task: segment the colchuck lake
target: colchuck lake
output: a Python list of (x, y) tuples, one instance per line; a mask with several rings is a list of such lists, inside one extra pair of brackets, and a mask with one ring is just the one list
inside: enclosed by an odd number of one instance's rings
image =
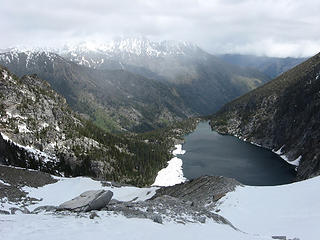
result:
[(294, 167), (286, 162), (276, 154), (268, 150), (243, 141), (235, 137), (231, 136), (221, 135), (216, 132), (211, 130), (210, 125), (206, 122), (200, 122), (194, 132), (185, 136), (184, 141), (183, 148), (187, 152), (183, 155), (179, 155), (183, 162), (183, 173), (186, 178), (191, 179), (206, 175), (214, 175), (234, 178), (244, 184), (249, 185), (258, 186), (279, 185), (293, 182), (295, 177), (295, 172)]

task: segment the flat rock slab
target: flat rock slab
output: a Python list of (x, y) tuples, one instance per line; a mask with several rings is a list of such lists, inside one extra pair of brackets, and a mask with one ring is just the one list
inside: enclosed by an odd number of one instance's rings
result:
[(109, 191), (101, 190), (90, 190), (92, 191), (87, 191), (81, 194), (77, 197), (69, 201), (63, 203), (59, 206), (57, 210), (65, 210), (81, 212), (87, 212), (93, 210), (99, 210), (105, 207), (110, 201), (113, 195), (113, 192)]

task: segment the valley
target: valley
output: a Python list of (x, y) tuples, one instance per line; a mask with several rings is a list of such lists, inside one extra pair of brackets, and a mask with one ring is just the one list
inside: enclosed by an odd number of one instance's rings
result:
[[(320, 218), (316, 189), (319, 185), (318, 132), (319, 118), (319, 54), (295, 67), (302, 59), (263, 59), (262, 64), (268, 60), (278, 68), (271, 73), (254, 65), (250, 68), (245, 65), (228, 63), (192, 44), (172, 41), (153, 42), (146, 39), (127, 39), (96, 46), (86, 44), (60, 49), (43, 50), (37, 49), (30, 50), (13, 49), (0, 53), (0, 114), (0, 191), (0, 224), (6, 222), (0, 232), (12, 240), (26, 230), (23, 226), (12, 232), (15, 224), (38, 225), (33, 232), (28, 232), (27, 239), (57, 235), (57, 226), (63, 224), (58, 231), (66, 239), (77, 234), (69, 229), (85, 224), (89, 233), (101, 238), (105, 225), (116, 230), (109, 235), (118, 238), (118, 232), (127, 238), (131, 228), (137, 238), (166, 233), (169, 238), (181, 231), (184, 238), (193, 240), (196, 232), (204, 235), (213, 234), (224, 239), (316, 239), (317, 232), (312, 225)], [(133, 230), (139, 223), (152, 230), (145, 234)], [(73, 209), (62, 208), (65, 204), (77, 205)], [(302, 193), (309, 197), (297, 200)], [(270, 81), (272, 74), (281, 75)], [(129, 227), (125, 231), (121, 229), (124, 224)], [(311, 207), (315, 214), (308, 215)], [(281, 73), (292, 66), (291, 71)], [(239, 56), (233, 56), (236, 63)]]
[(0, 64), (6, 67), (13, 73), (20, 77), (26, 74), (36, 74), (50, 83), (54, 90), (65, 97), (72, 109), (86, 115), (98, 126), (112, 132), (126, 131), (143, 132), (166, 126), (170, 122), (182, 120), (188, 117), (211, 114), (219, 109), (222, 105), (270, 80), (268, 76), (254, 69), (245, 69), (225, 63), (217, 57), (206, 52), (191, 43), (170, 41), (154, 42), (144, 39), (129, 38), (100, 45), (85, 43), (60, 49), (24, 49), (14, 48), (0, 54)]

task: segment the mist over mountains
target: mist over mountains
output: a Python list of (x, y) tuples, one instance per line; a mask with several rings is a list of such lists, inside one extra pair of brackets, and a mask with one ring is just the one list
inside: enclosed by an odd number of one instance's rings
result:
[(48, 81), (56, 91), (63, 95), (74, 110), (87, 115), (99, 126), (109, 130), (117, 130), (144, 131), (163, 126), (170, 122), (191, 116), (202, 115), (207, 115), (218, 110), (223, 104), (268, 81), (270, 78), (257, 70), (243, 68), (223, 62), (217, 57), (208, 53), (191, 43), (171, 41), (154, 42), (144, 38), (128, 38), (97, 45), (86, 42), (57, 49), (22, 49), (16, 48), (0, 54), (0, 63), (19, 76), (36, 73), (42, 78)]

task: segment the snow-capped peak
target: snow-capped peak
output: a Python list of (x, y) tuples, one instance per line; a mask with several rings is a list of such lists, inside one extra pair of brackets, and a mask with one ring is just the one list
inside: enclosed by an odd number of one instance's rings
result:
[(145, 38), (126, 38), (100, 43), (94, 41), (90, 42), (87, 41), (76, 44), (71, 44), (65, 45), (62, 49), (60, 53), (65, 54), (69, 53), (73, 55), (75, 54), (93, 52), (100, 53), (108, 55), (123, 54), (130, 54), (148, 56), (154, 56), (177, 55), (184, 55), (191, 51), (195, 51), (199, 48), (195, 45), (187, 42), (169, 41), (163, 41), (159, 42), (151, 41)]

